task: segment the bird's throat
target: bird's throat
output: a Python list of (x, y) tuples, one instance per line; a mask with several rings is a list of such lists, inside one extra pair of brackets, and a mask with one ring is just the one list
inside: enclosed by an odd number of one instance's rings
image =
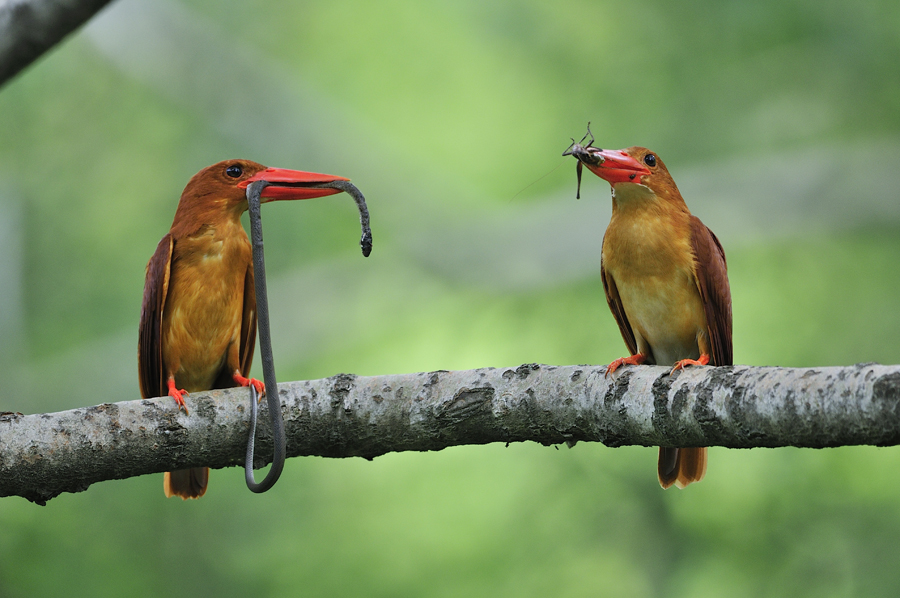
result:
[(631, 209), (655, 206), (659, 204), (659, 199), (655, 193), (646, 185), (633, 183), (618, 183), (612, 187), (613, 209), (626, 208)]

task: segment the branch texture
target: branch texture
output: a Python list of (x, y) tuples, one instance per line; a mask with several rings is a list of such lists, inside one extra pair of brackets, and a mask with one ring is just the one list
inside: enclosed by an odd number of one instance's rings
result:
[[(547, 445), (595, 440), (607, 445), (763, 447), (795, 446), (816, 448), (863, 444), (884, 446), (900, 444), (900, 367), (869, 364), (828, 368), (726, 367), (691, 367), (670, 377), (668, 367), (627, 367), (606, 379), (604, 366), (549, 366), (530, 364), (508, 369), (491, 368), (368, 377), (340, 374), (326, 379), (279, 384), (287, 441), (287, 456), (362, 457), (369, 459), (392, 451), (430, 451), (456, 445), (532, 441)], [(0, 496), (18, 495), (41, 504), (61, 493), (82, 491), (95, 482), (194, 466), (226, 467), (242, 465), (249, 427), (249, 392), (244, 388), (191, 394), (186, 401), (191, 414), (180, 413), (170, 398), (121, 402), (40, 415), (0, 414)], [(256, 466), (261, 467), (271, 459), (271, 432), (261, 415)]]
[(31, 63), (83, 24), (111, 0), (6, 0), (0, 3), (0, 87)]

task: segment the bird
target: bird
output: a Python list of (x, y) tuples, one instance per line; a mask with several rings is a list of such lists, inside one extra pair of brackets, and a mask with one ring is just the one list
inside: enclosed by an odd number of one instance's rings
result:
[[(690, 212), (668, 169), (657, 154), (644, 147), (610, 150), (592, 147), (593, 136), (586, 146), (574, 142), (565, 155), (574, 155), (578, 160), (579, 185), (582, 164), (612, 186), (612, 214), (602, 242), (601, 259), (601, 277), (606, 299), (630, 354), (609, 364), (607, 376), (626, 365), (651, 364), (673, 366), (670, 374), (689, 365), (707, 365), (720, 366), (733, 364), (731, 296), (724, 250), (716, 235)], [(674, 485), (681, 489), (704, 478), (707, 465), (706, 447), (678, 448), (659, 447), (658, 481), (664, 489)]]
[[(245, 190), (251, 182), (264, 180), (271, 184), (261, 191), (260, 202), (314, 198), (342, 192), (335, 188), (317, 188), (310, 185), (349, 180), (343, 177), (279, 168), (270, 168), (249, 160), (226, 160), (203, 169), (191, 178), (182, 192), (170, 230), (160, 241), (146, 268), (139, 328), (138, 353), (139, 384), (143, 398), (170, 396), (187, 413), (184, 398), (189, 392), (252, 385), (261, 396), (265, 390), (263, 382), (248, 377), (254, 353), (257, 319), (251, 244), (240, 221), (242, 213), (249, 208)], [(164, 492), (167, 497), (198, 498), (204, 495), (208, 486), (209, 470), (206, 466), (166, 472), (164, 479)]]

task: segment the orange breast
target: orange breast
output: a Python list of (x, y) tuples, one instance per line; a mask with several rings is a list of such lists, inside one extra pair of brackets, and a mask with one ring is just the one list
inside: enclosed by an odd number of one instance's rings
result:
[(638, 351), (649, 355), (654, 363), (661, 365), (672, 365), (679, 359), (698, 358), (700, 354), (698, 336), (706, 333), (706, 317), (694, 274), (693, 257), (690, 241), (689, 214), (683, 216), (666, 211), (642, 210), (629, 210), (614, 214), (606, 233), (603, 246), (603, 262), (607, 273), (614, 280), (626, 314), (637, 341)]
[(218, 236), (212, 230), (196, 237), (176, 241), (172, 263), (169, 288), (163, 321), (162, 339), (163, 345), (163, 360), (168, 374), (174, 374), (177, 386), (189, 391), (210, 389), (224, 364), (229, 347), (239, 342), (242, 322), (244, 279), (250, 262), (251, 248), (242, 228), (239, 235)]

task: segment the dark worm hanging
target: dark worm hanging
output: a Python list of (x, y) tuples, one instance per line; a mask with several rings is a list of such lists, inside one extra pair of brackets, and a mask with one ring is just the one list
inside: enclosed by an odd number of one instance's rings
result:
[[(254, 450), (259, 397), (255, 388), (251, 383), (251, 428), (248, 440), (245, 464), (245, 477), (248, 488), (255, 493), (262, 493), (273, 487), (283, 471), (286, 455), (286, 439), (280, 398), (275, 375), (271, 344), (271, 339), (266, 284), (260, 204), (260, 193), (271, 184), (263, 179), (249, 184), (246, 191), (249, 209), (259, 336), (260, 348), (268, 410), (273, 433), (274, 447), (272, 466), (263, 480), (257, 484), (253, 474)], [(359, 209), (362, 232), (360, 243), (363, 255), (368, 257), (372, 248), (372, 235), (369, 223), (369, 215), (363, 194), (349, 181), (340, 180), (314, 185), (310, 187), (330, 187), (340, 189), (353, 197)]]
[(352, 197), (356, 203), (360, 214), (360, 221), (362, 232), (360, 243), (363, 255), (367, 257), (370, 255), (372, 247), (372, 235), (369, 223), (369, 214), (364, 196), (358, 188), (348, 181), (342, 180), (336, 180), (329, 182), (311, 185), (311, 187), (318, 188), (334, 188), (339, 189)]

